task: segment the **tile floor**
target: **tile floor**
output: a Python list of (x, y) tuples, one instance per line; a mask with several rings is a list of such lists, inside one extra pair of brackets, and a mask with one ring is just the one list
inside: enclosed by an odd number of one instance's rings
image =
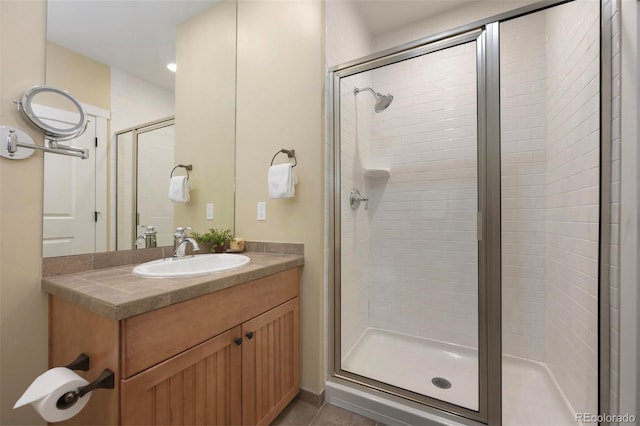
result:
[(317, 407), (297, 399), (294, 399), (274, 421), (272, 425), (304, 426), (309, 425), (319, 426), (324, 425), (374, 426), (382, 426), (374, 420), (373, 420), (332, 405), (324, 403), (322, 407)]

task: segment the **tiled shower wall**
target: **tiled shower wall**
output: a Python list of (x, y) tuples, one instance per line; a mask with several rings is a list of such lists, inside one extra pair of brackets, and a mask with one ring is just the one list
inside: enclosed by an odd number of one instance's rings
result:
[(363, 168), (367, 161), (370, 149), (371, 119), (373, 112), (373, 104), (367, 91), (356, 96), (353, 91), (354, 87), (366, 87), (370, 85), (368, 75), (356, 75), (342, 79), (341, 86), (341, 247), (341, 274), (342, 356), (346, 355), (369, 325), (369, 302), (371, 291), (368, 279), (370, 244), (372, 239), (370, 222), (367, 217), (368, 213), (364, 203), (356, 210), (352, 210), (349, 203), (350, 190), (355, 187), (365, 194), (364, 172)]
[(605, 18), (610, 17), (612, 41), (612, 97), (611, 162), (611, 175), (610, 188), (611, 192), (610, 259), (609, 279), (610, 301), (610, 413), (619, 415), (619, 366), (620, 362), (619, 349), (620, 315), (619, 272), (620, 194), (620, 142), (621, 87), (620, 82), (621, 60), (620, 52), (621, 28), (620, 0), (605, 0)]
[[(367, 160), (370, 154), (369, 142), (370, 138), (373, 99), (368, 92), (357, 96), (357, 111), (353, 87), (369, 87), (371, 83), (366, 73), (343, 79), (341, 86), (341, 191), (342, 195), (341, 218), (342, 233), (341, 250), (341, 277), (342, 319), (341, 342), (342, 356), (346, 355), (369, 325), (368, 316), (369, 289), (367, 272), (369, 263), (369, 223), (363, 205), (358, 211), (352, 211), (348, 202), (348, 195), (352, 187), (358, 187), (364, 193), (362, 163)], [(328, 28), (326, 50), (327, 68), (371, 53), (371, 40), (367, 29), (352, 2), (326, 2), (326, 8)], [(328, 185), (325, 193), (329, 198), (334, 193)], [(331, 156), (330, 141), (327, 141), (327, 155)], [(325, 164), (332, 165), (332, 159), (327, 157)], [(327, 228), (330, 217), (327, 209)], [(329, 247), (328, 237), (325, 246)], [(333, 171), (327, 170), (328, 175)], [(327, 99), (331, 98), (327, 92)], [(331, 134), (327, 128), (327, 135)], [(329, 205), (328, 198), (325, 205)], [(329, 252), (325, 258), (329, 259)]]
[(597, 315), (599, 192), (599, 44), (598, 33), (599, 3), (586, 1), (568, 4), (501, 24), (502, 153), (503, 241), (503, 353), (546, 362), (570, 403), (577, 412), (593, 412), (597, 407)]
[(372, 81), (377, 91), (394, 95), (395, 99), (388, 109), (374, 116), (370, 166), (390, 168), (390, 178), (366, 179), (365, 186), (369, 201), (368, 217), (371, 223), (370, 310), (370, 325), (408, 334), (469, 346), (477, 347), (478, 264), (476, 219), (477, 203), (476, 45), (472, 42), (371, 71)]
[(597, 412), (598, 322), (599, 134), (599, 1), (581, 1), (550, 9), (546, 12), (547, 52), (547, 271), (546, 360), (561, 388), (577, 412)]
[(501, 108), (502, 234), (502, 319), (503, 353), (540, 361), (544, 361), (544, 348), (546, 300), (546, 169), (546, 68), (545, 13), (538, 13), (500, 24)]

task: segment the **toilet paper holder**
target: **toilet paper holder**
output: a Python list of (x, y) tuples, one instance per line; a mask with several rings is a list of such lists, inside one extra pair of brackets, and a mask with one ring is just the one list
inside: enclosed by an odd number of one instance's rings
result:
[(65, 366), (67, 368), (71, 370), (89, 371), (90, 367), (90, 359), (88, 355), (82, 352), (76, 359), (69, 364)]
[[(113, 371), (107, 368), (102, 371), (102, 372), (94, 381), (84, 386), (79, 387), (76, 391), (71, 391), (66, 393), (59, 398), (56, 403), (56, 407), (59, 409), (67, 409), (75, 405), (79, 398), (96, 389), (114, 389), (115, 385), (115, 375)], [(74, 361), (65, 367), (73, 370), (88, 371), (90, 366), (90, 360), (89, 356), (82, 352)]]

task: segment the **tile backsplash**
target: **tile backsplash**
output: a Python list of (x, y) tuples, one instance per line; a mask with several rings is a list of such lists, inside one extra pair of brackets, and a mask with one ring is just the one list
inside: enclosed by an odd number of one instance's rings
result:
[(45, 277), (93, 270), (125, 265), (142, 263), (167, 257), (172, 255), (173, 251), (173, 246), (171, 246), (134, 250), (126, 250), (98, 253), (94, 253), (56, 257), (44, 258), (42, 264), (42, 276)]
[[(58, 257), (44, 258), (42, 265), (42, 276), (45, 277), (120, 266), (143, 263), (154, 260), (170, 257), (173, 253), (173, 245), (154, 248), (131, 250), (125, 250)], [(281, 254), (304, 255), (304, 245), (299, 243), (259, 242), (247, 241), (247, 251), (270, 254)]]

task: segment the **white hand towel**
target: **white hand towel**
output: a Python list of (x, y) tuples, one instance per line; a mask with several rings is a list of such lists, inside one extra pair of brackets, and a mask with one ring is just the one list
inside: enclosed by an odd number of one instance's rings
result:
[(295, 194), (295, 185), (298, 181), (291, 163), (286, 163), (273, 166), (269, 168), (268, 176), (269, 198), (292, 198)]
[(189, 200), (190, 182), (186, 176), (178, 176), (170, 178), (169, 190), (168, 192), (169, 198), (172, 202), (176, 202), (187, 203)]

